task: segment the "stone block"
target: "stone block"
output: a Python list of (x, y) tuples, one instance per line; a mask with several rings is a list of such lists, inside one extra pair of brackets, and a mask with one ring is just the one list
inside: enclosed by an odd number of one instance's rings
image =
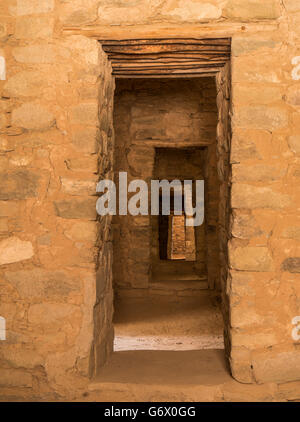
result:
[(96, 181), (88, 180), (81, 180), (65, 178), (60, 178), (63, 192), (67, 193), (67, 194), (80, 196), (85, 195), (96, 195)]
[(259, 352), (253, 354), (253, 360), (252, 360), (254, 376), (258, 383), (263, 383), (272, 382), (281, 383), (295, 381), (300, 379), (300, 354), (298, 350), (288, 351), (277, 352), (273, 351)]
[(15, 126), (30, 130), (42, 130), (49, 129), (53, 126), (55, 122), (55, 118), (51, 112), (39, 104), (31, 102), (32, 103), (25, 103), (20, 106), (13, 111), (12, 116), (12, 124)]
[(29, 373), (23, 370), (17, 369), (7, 369), (1, 368), (0, 386), (3, 387), (16, 387), (20, 388), (25, 387), (25, 388), (32, 387), (33, 380), (32, 379), (32, 375)]
[(17, 0), (16, 6), (14, 10), (14, 14), (17, 16), (20, 16), (36, 14), (48, 13), (54, 10), (54, 0)]
[(17, 62), (29, 64), (51, 64), (55, 62), (55, 52), (54, 47), (47, 43), (43, 43), (45, 44), (39, 43), (41, 44), (37, 44), (20, 47), (15, 47), (12, 51), (13, 56)]
[(64, 234), (70, 239), (76, 241), (85, 241), (96, 242), (96, 240), (98, 232), (98, 228), (96, 223), (95, 222), (85, 221), (81, 221), (76, 223), (69, 228), (64, 231)]
[(293, 85), (288, 88), (286, 98), (286, 102), (291, 105), (299, 107), (300, 105), (300, 90), (298, 86), (299, 85)]
[(278, 129), (285, 128), (288, 124), (288, 115), (287, 111), (283, 108), (276, 107), (272, 106), (250, 106), (248, 107), (244, 107), (237, 109), (234, 119), (234, 126), (241, 128), (249, 128), (267, 130), (272, 131)]
[(240, 19), (243, 21), (248, 21), (261, 19), (265, 20), (266, 19), (270, 20), (280, 18), (280, 8), (278, 0), (264, 0), (263, 2), (260, 0), (229, 0), (226, 5), (223, 11), (223, 15), (229, 18)]
[(93, 154), (98, 152), (99, 144), (99, 131), (95, 128), (90, 128), (86, 127), (85, 129), (73, 129), (72, 138), (72, 142), (75, 147), (80, 151)]
[(22, 240), (14, 236), (1, 240), (0, 243), (0, 265), (3, 265), (21, 261), (27, 260), (33, 257), (34, 253), (33, 247), (31, 242)]
[(242, 164), (237, 164), (232, 166), (232, 180), (239, 182), (268, 182), (278, 180), (282, 178), (286, 174), (287, 169), (276, 163), (276, 164), (272, 165), (268, 164), (258, 164), (249, 166)]
[(273, 260), (271, 255), (267, 247), (256, 247), (248, 246), (246, 247), (238, 247), (229, 249), (230, 262), (231, 267), (236, 270), (245, 271), (272, 271), (273, 267)]
[(38, 96), (42, 93), (45, 86), (45, 76), (41, 72), (35, 71), (24, 71), (16, 74), (10, 77), (4, 86), (3, 93), (6, 97)]
[(256, 186), (238, 183), (233, 183), (232, 188), (232, 208), (247, 208), (251, 209), (258, 208), (267, 208), (280, 209), (289, 206), (291, 202), (291, 200), (289, 196), (285, 194), (274, 191), (271, 187), (258, 187)]
[(300, 152), (300, 134), (298, 135), (293, 135), (289, 136), (288, 141), (289, 146), (292, 151), (297, 154), (299, 154)]
[(216, 5), (215, 2), (209, 2), (209, 0), (204, 2), (195, 0), (176, 0), (172, 2), (167, 2), (165, 6), (162, 9), (162, 14), (170, 19), (175, 20), (179, 22), (195, 22), (213, 20), (218, 19), (222, 16), (222, 12), (221, 5)]
[(64, 303), (45, 303), (41, 304), (34, 304), (30, 306), (28, 313), (28, 323), (36, 325), (46, 325), (59, 324), (63, 320), (70, 319), (71, 321), (74, 314), (78, 313), (78, 306), (73, 305)]
[(5, 272), (5, 278), (18, 292), (22, 300), (28, 299), (33, 300), (33, 299), (48, 300), (59, 300), (57, 301), (65, 300), (71, 293), (80, 291), (81, 284), (77, 277), (77, 279), (72, 280), (67, 272), (61, 271), (49, 271), (37, 268), (32, 270), (25, 270), (14, 272)]
[(12, 172), (6, 173), (0, 173), (0, 200), (17, 200), (35, 197), (37, 194), (39, 175), (35, 173), (28, 170), (17, 170)]
[(96, 103), (83, 103), (78, 105), (71, 108), (70, 115), (70, 120), (72, 124), (82, 124), (99, 125), (99, 117), (98, 104)]
[(22, 17), (17, 19), (15, 35), (16, 39), (36, 39), (41, 38), (43, 39), (51, 37), (53, 35), (54, 27), (54, 19), (47, 17), (41, 17), (28, 16)]
[(282, 263), (281, 268), (284, 272), (285, 271), (292, 273), (300, 273), (300, 257), (289, 257), (291, 258), (286, 258)]
[(96, 220), (97, 216), (96, 205), (96, 199), (90, 198), (84, 199), (78, 199), (55, 201), (54, 204), (57, 216), (68, 219), (77, 219)]

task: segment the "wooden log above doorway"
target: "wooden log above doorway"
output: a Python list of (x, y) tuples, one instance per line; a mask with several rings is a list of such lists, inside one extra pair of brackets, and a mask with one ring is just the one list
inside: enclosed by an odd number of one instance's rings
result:
[(231, 42), (230, 38), (208, 38), (204, 39), (188, 38), (173, 38), (171, 39), (139, 39), (117, 40), (100, 40), (103, 49), (111, 62), (113, 70), (113, 75), (119, 78), (129, 78), (138, 77), (142, 78), (153, 77), (188, 77), (213, 76), (230, 60)]

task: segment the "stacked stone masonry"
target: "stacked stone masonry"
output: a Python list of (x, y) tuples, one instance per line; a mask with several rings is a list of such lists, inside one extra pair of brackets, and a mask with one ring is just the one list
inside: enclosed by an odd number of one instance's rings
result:
[(84, 391), (90, 379), (111, 353), (113, 340), (112, 239), (111, 219), (97, 217), (95, 186), (100, 177), (113, 178), (114, 142), (113, 117), (114, 80), (111, 76), (111, 68), (98, 40), (149, 37), (232, 37), (231, 63), (216, 77), (217, 103), (219, 111), (217, 165), (220, 185), (219, 246), (218, 254), (221, 266), (219, 281), (223, 299), (226, 351), (234, 378), (243, 383), (274, 383), (282, 398), (300, 399), (300, 342), (292, 336), (294, 316), (300, 315), (300, 231), (299, 227), (300, 129), (300, 4), (298, 0), (147, 0), (129, 2), (124, 0), (12, 0), (0, 2), (0, 56), (5, 57), (6, 79), (0, 82), (0, 315), (6, 319), (7, 339), (0, 342), (0, 385), (2, 397), (57, 399)]

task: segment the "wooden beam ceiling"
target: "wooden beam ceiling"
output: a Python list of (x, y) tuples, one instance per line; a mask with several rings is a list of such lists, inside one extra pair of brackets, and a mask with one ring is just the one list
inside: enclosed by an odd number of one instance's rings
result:
[(118, 40), (100, 40), (103, 49), (107, 54), (113, 69), (113, 76), (121, 78), (144, 77), (188, 77), (211, 76), (215, 75), (225, 64), (230, 59), (231, 43), (230, 38), (212, 38), (208, 39), (180, 38), (175, 38), (171, 39), (140, 39)]

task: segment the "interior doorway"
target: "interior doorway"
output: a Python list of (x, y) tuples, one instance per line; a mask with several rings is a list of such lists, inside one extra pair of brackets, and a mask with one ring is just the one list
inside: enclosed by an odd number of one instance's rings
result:
[[(172, 217), (168, 221), (167, 245), (166, 260), (160, 254), (159, 217), (154, 219), (149, 215), (119, 215), (102, 219), (101, 223), (105, 230), (104, 244), (100, 252), (98, 289), (101, 300), (94, 310), (95, 326), (94, 373), (98, 373), (112, 350), (114, 341), (114, 351), (127, 351), (135, 356), (138, 350), (151, 349), (155, 353), (162, 350), (177, 351), (200, 349), (221, 349), (225, 346), (226, 356), (230, 354), (229, 325), (229, 305), (227, 293), (228, 251), (230, 204), (230, 80), (230, 39), (175, 39), (106, 40), (101, 43), (113, 73), (106, 72), (101, 76), (104, 82), (103, 87), (104, 101), (100, 109), (100, 135), (109, 139), (109, 150), (102, 153), (105, 158), (101, 163), (101, 177), (112, 178), (112, 172), (118, 189), (118, 172), (127, 171), (128, 183), (138, 178), (149, 184), (154, 177), (160, 179), (159, 171), (164, 167), (156, 163), (164, 159), (168, 166), (166, 177), (170, 178), (173, 170), (180, 172), (183, 168), (183, 162), (192, 163), (193, 171), (189, 170), (192, 179), (197, 180), (197, 170), (205, 182), (205, 219), (200, 228), (189, 231), (185, 228), (183, 236), (183, 222)], [(115, 87), (113, 100), (111, 94), (111, 86)], [(114, 323), (115, 335), (113, 340), (112, 322)], [(171, 251), (176, 242), (176, 251)]]
[[(114, 167), (116, 183), (120, 172), (127, 172), (128, 182), (137, 178), (144, 180), (150, 185), (151, 180), (183, 181), (191, 179), (193, 188), (197, 180), (204, 180), (206, 209), (204, 223), (196, 227), (185, 226), (184, 193), (170, 189), (170, 215), (162, 215), (161, 192), (160, 197), (159, 215), (137, 216), (114, 216), (113, 221), (113, 278), (115, 297), (114, 302), (115, 350), (184, 350), (213, 348), (217, 349), (224, 348), (222, 315), (220, 307), (221, 293), (217, 282), (213, 285), (208, 283), (208, 269), (209, 249), (219, 250), (217, 233), (218, 219), (215, 207), (218, 208), (219, 185), (217, 173), (216, 132), (218, 118), (216, 100), (216, 85), (213, 78), (173, 79), (163, 79), (124, 79), (116, 81), (114, 108), (115, 147)], [(175, 200), (182, 205), (182, 216), (174, 214)], [(218, 260), (214, 264), (218, 272)], [(210, 236), (214, 231), (215, 237)]]

